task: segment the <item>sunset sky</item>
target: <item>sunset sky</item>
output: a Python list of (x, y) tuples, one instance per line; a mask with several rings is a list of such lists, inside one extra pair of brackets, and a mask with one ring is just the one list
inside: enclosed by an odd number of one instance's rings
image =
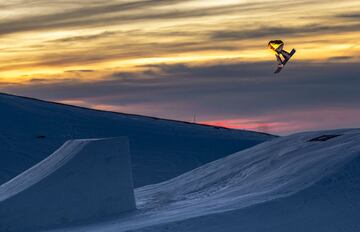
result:
[[(299, 131), (351, 127), (360, 127), (360, 0), (329, 1), (321, 0), (266, 1), (248, 0), (148, 0), (144, 1), (124, 0), (10, 0), (0, 2), (0, 91), (26, 96), (101, 109), (188, 121), (192, 121), (229, 127), (263, 131), (278, 134), (286, 134)], [(272, 39), (281, 39), (286, 42), (285, 49), (297, 48), (297, 52), (281, 74), (275, 76), (273, 72), (276, 67), (274, 54), (267, 49), (267, 42)]]

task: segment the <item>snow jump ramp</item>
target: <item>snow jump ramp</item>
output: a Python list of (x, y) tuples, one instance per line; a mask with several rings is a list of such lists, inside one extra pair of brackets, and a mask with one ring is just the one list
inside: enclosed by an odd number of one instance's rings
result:
[(37, 231), (44, 228), (114, 215), (135, 209), (135, 203), (128, 141), (126, 137), (119, 138), (76, 140), (68, 141), (50, 156), (41, 162), (4, 184), (0, 186), (0, 232)]

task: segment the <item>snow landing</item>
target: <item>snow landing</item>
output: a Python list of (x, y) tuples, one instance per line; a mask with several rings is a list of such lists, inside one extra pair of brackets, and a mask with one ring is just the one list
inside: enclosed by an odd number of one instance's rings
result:
[[(135, 192), (138, 210), (133, 213), (120, 216), (116, 219), (80, 226), (55, 230), (59, 232), (110, 232), (133, 231), (158, 232), (162, 231), (183, 232), (236, 232), (240, 231), (249, 232), (265, 231), (270, 232), (306, 231), (327, 232), (358, 232), (360, 228), (359, 214), (360, 210), (360, 129), (355, 129), (321, 132), (309, 132), (292, 135), (272, 140), (205, 165), (168, 181), (139, 188)], [(325, 134), (332, 134), (341, 135), (326, 141), (310, 142), (307, 141)]]
[(37, 230), (51, 226), (61, 224), (66, 224), (82, 220), (97, 219), (135, 209), (135, 205), (129, 148), (127, 138), (75, 140), (68, 141), (50, 156), (38, 164), (4, 184), (0, 186), (0, 232)]

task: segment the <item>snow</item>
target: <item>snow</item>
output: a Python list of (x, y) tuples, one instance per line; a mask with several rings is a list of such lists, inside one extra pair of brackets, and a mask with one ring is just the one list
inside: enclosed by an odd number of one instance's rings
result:
[[(360, 228), (359, 212), (360, 204), (360, 129), (348, 129), (344, 130), (300, 133), (273, 140), (256, 146), (210, 163), (172, 179), (158, 184), (141, 187), (136, 189), (137, 213), (121, 215), (117, 218), (102, 222), (59, 229), (50, 232), (63, 232), (100, 231), (104, 232), (137, 231), (155, 232), (162, 231), (205, 231), (244, 231), (248, 232), (263, 231), (277, 232), (294, 231), (302, 231), (333, 232), (338, 231), (357, 232)], [(325, 134), (342, 134), (327, 141), (308, 142), (313, 138)]]
[(141, 116), (100, 111), (52, 103), (10, 95), (0, 94), (0, 113), (1, 117), (0, 126), (0, 184), (4, 183), (46, 158), (68, 140), (87, 138), (100, 138), (125, 136), (129, 138), (131, 148), (134, 179), (134, 183), (136, 187), (160, 182), (172, 178), (202, 165), (240, 150), (245, 149), (275, 137), (270, 135), (248, 131), (234, 130), (161, 119)]
[(127, 138), (113, 138), (111, 139), (89, 139), (68, 141), (49, 157), (6, 183), (0, 186), (0, 231), (27, 231), (62, 224), (66, 224), (84, 220), (97, 219), (114, 215), (135, 209), (135, 203), (129, 150)]
[[(114, 178), (128, 178), (128, 172), (121, 168), (124, 172), (106, 176), (107, 171), (99, 175), (99, 170), (82, 175), (75, 171), (66, 175), (63, 168), (72, 163), (88, 168), (89, 164), (85, 162), (75, 162), (75, 158), (88, 144), (103, 141), (98, 139), (73, 141), (66, 144), (60, 150), (68, 150), (60, 155), (47, 156), (67, 140), (78, 138), (96, 138), (128, 136), (132, 153), (135, 190), (136, 210), (106, 217), (106, 214), (94, 216), (84, 206), (66, 218), (58, 225), (43, 231), (48, 232), (163, 232), (167, 231), (178, 232), (256, 232), (260, 231), (275, 232), (356, 232), (360, 231), (360, 129), (348, 129), (300, 133), (280, 138), (255, 132), (231, 130), (139, 116), (97, 111), (55, 104), (7, 95), (0, 95), (0, 112), (2, 116), (0, 138), (0, 184), (9, 181), (0, 187), (0, 227), (7, 220), (17, 220), (35, 205), (33, 216), (37, 220), (20, 222), (45, 226), (39, 218), (57, 216), (72, 207), (61, 204), (82, 197), (63, 197), (63, 187), (72, 186), (78, 190), (90, 186), (91, 180), (97, 181), (95, 186), (87, 194), (95, 196), (105, 196), (112, 193), (111, 189), (119, 189), (118, 195), (130, 196), (121, 191), (132, 189), (127, 187), (121, 188), (122, 183)], [(42, 201), (61, 206), (61, 210), (54, 210), (49, 213)], [(57, 190), (40, 196), (34, 194), (46, 188)], [(323, 141), (316, 139), (327, 135), (340, 135)], [(90, 219), (74, 224), (70, 222), (78, 217)], [(15, 223), (13, 231), (25, 231), (17, 227), (23, 223)], [(112, 199), (104, 211), (113, 209)], [(92, 170), (102, 166), (97, 161)], [(101, 152), (110, 152), (101, 146)], [(24, 173), (13, 179), (17, 174)]]

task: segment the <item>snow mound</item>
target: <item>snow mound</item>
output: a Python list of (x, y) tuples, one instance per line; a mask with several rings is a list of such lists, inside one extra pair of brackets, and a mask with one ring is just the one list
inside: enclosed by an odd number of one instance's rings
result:
[(76, 140), (68, 141), (61, 147), (46, 159), (9, 181), (0, 186), (0, 231), (4, 232), (11, 231), (27, 231), (60, 224), (65, 224), (88, 219), (96, 219), (113, 215), (135, 209), (135, 205), (128, 140), (124, 138)]
[(267, 134), (200, 125), (196, 124), (135, 115), (101, 111), (43, 101), (0, 93), (0, 113), (1, 117), (0, 124), (0, 185), (8, 181), (43, 160), (68, 140), (87, 138), (104, 138), (125, 136), (129, 138), (132, 159), (134, 182), (136, 187), (157, 183), (170, 179), (207, 163), (238, 151), (258, 144), (275, 137)]
[[(175, 202), (198, 204), (198, 207), (204, 206), (203, 212), (214, 212), (223, 210), (236, 209), (286, 196), (305, 188), (329, 175), (350, 160), (360, 154), (360, 130), (338, 131), (342, 135), (327, 141), (315, 142), (308, 142), (311, 138), (319, 136), (324, 132), (301, 133), (270, 141), (210, 163), (166, 182), (137, 189), (138, 202), (144, 207), (155, 203), (160, 205)], [(158, 199), (159, 193), (163, 198)]]
[(144, 230), (140, 229), (136, 231), (156, 232), (163, 231), (188, 232), (190, 231), (203, 232), (217, 232), (221, 231), (230, 232), (236, 232), (240, 231), (253, 232), (265, 231), (270, 232), (302, 232), (306, 231), (313, 232), (356, 232), (360, 231), (360, 222), (359, 218), (360, 206), (360, 157), (357, 157), (332, 175), (325, 177), (320, 181), (313, 185), (287, 197), (281, 198), (244, 208), (215, 214), (209, 214), (198, 217), (194, 217), (177, 223), (157, 224), (159, 225), (149, 227)]
[[(232, 231), (244, 231), (248, 232), (263, 231), (277, 232), (294, 231), (322, 231), (326, 232), (339, 231), (356, 232), (360, 227), (356, 212), (360, 211), (360, 170), (360, 129), (355, 129), (321, 132), (310, 132), (296, 134), (272, 140), (205, 165), (168, 181), (135, 189), (138, 211), (134, 214), (122, 216), (106, 223), (82, 226), (75, 228), (65, 228), (58, 231), (65, 232), (85, 231), (89, 232), (102, 231), (106, 232), (137, 231), (155, 232), (162, 231), (186, 232), (191, 231), (203, 232)], [(324, 141), (309, 141), (323, 135), (336, 135), (340, 135)]]

